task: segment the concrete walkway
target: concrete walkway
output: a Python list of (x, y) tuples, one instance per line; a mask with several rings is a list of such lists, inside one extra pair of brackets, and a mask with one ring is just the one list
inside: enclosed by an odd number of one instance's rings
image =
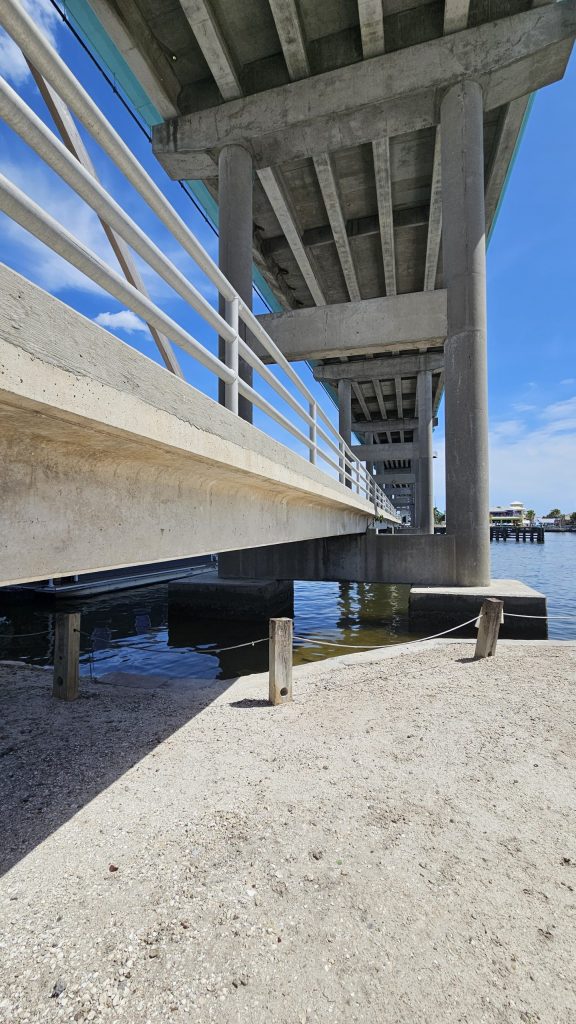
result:
[(2, 861), (5, 873), (0, 884), (0, 1022), (67, 1021), (270, 1023), (349, 1021), (441, 1024), (464, 1022), (565, 1024), (576, 1019), (573, 952), (576, 940), (576, 848), (573, 835), (576, 644), (502, 642), (495, 659), (472, 662), (473, 644), (464, 641), (347, 657), (295, 670), (295, 703), (275, 710), (263, 703), (268, 684), (263, 676), (203, 686), (124, 677), (83, 686), (81, 700), (70, 706), (50, 700), (50, 672), (1, 664), (0, 804), (3, 808)]

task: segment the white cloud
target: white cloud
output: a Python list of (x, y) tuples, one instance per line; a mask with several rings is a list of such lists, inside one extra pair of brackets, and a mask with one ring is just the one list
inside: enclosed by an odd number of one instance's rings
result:
[[(15, 85), (21, 85), (30, 73), (26, 60), (18, 47), (7, 33), (0, 29), (0, 73)], [(47, 0), (24, 0), (24, 6), (38, 27), (49, 39), (52, 45), (56, 46), (55, 35), (55, 28), (59, 19), (57, 13)]]
[[(490, 433), (490, 504), (505, 504), (511, 500), (521, 500), (540, 514), (545, 514), (551, 506), (557, 506), (566, 511), (576, 511), (576, 395), (564, 401), (551, 403), (518, 430), (516, 421), (500, 421), (492, 425)], [(444, 508), (444, 440), (433, 443), (438, 456), (434, 463), (435, 485), (435, 501), (439, 507)]]
[(129, 310), (125, 309), (115, 313), (109, 312), (103, 312), (97, 315), (94, 319), (97, 324), (104, 327), (124, 331), (128, 333), (143, 333), (147, 334), (149, 330), (146, 324), (135, 314)]
[[(111, 266), (117, 268), (117, 263), (96, 214), (58, 178), (33, 158), (13, 160), (4, 156), (0, 158), (0, 171), (64, 227)], [(6, 250), (13, 248), (19, 267), (24, 263), (23, 274), (51, 293), (58, 294), (67, 289), (76, 289), (103, 295), (102, 289), (9, 218), (5, 218), (2, 232)]]

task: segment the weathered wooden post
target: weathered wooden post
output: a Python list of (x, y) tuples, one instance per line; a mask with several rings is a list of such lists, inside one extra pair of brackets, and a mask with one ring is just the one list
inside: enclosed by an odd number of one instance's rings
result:
[(293, 638), (293, 623), (291, 618), (274, 618), (270, 620), (269, 645), (269, 700), (272, 705), (278, 705), (286, 703), (292, 700), (292, 660)]
[(483, 603), (480, 614), (478, 633), (474, 659), (481, 659), (495, 655), (500, 626), (503, 620), (503, 601), (495, 598), (488, 598)]
[(53, 678), (53, 697), (63, 700), (72, 701), (78, 698), (79, 676), (80, 630), (81, 613), (70, 613), (55, 615), (54, 673)]

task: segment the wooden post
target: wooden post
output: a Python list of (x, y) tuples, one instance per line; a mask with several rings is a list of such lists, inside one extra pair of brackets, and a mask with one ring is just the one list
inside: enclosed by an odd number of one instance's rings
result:
[(500, 626), (503, 619), (503, 601), (495, 598), (488, 598), (483, 603), (481, 610), (475, 654), (475, 660), (495, 655)]
[(72, 701), (78, 698), (79, 674), (80, 630), (80, 613), (56, 614), (55, 620), (54, 666), (53, 683), (53, 697), (63, 700)]
[(269, 667), (269, 700), (272, 705), (278, 705), (286, 703), (292, 700), (292, 659), (293, 637), (293, 623), (291, 618), (275, 618), (270, 620)]

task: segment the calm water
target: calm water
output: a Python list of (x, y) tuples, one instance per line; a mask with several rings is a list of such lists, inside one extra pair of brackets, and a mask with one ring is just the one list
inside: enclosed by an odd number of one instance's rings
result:
[[(216, 654), (216, 649), (263, 638), (267, 633), (267, 624), (223, 621), (188, 621), (174, 615), (169, 606), (168, 585), (157, 585), (84, 600), (65, 609), (82, 611), (81, 661), (85, 672), (91, 667), (96, 675), (115, 671), (175, 677), (224, 678), (267, 669), (267, 643)], [(295, 583), (294, 632), (303, 638), (323, 637), (342, 644), (365, 646), (391, 643), (416, 637), (407, 631), (408, 587), (369, 584)], [(545, 545), (520, 544), (510, 541), (491, 544), (494, 578), (518, 578), (547, 594), (549, 614), (576, 614), (576, 534), (547, 535)], [(23, 660), (40, 665), (51, 665), (53, 652), (53, 604), (19, 600), (13, 597), (0, 599), (0, 659)], [(299, 664), (345, 653), (343, 649), (295, 640), (295, 663)], [(550, 637), (576, 639), (576, 622), (550, 621)]]

